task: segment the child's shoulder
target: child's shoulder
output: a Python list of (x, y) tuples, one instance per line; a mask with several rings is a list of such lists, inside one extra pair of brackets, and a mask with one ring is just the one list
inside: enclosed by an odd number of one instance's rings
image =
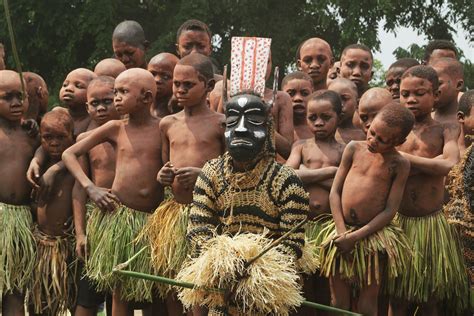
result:
[(184, 118), (183, 113), (182, 111), (179, 112), (174, 114), (168, 115), (162, 118), (159, 122), (160, 129), (161, 128), (167, 128), (172, 124), (179, 120), (183, 119)]

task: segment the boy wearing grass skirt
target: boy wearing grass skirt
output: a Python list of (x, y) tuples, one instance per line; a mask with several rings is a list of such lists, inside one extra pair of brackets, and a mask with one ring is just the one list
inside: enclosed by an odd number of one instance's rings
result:
[(466, 308), (468, 297), (467, 275), (464, 266), (458, 237), (453, 228), (448, 225), (445, 215), (442, 211), (445, 193), (444, 179), (459, 159), (459, 152), (457, 142), (459, 135), (459, 127), (457, 123), (440, 123), (432, 119), (432, 109), (438, 98), (439, 81), (435, 70), (428, 66), (415, 66), (407, 70), (402, 77), (400, 92), (400, 102), (415, 115), (415, 123), (413, 131), (409, 134), (405, 143), (399, 147), (400, 152), (410, 161), (411, 167), (397, 221), (406, 234), (414, 253), (409, 267), (401, 274), (392, 290), (392, 315), (404, 315), (410, 304), (418, 305), (423, 313), (434, 315), (440, 312), (442, 306), (449, 306), (450, 313), (459, 314)]
[[(161, 166), (161, 147), (159, 125), (160, 120), (151, 116), (150, 107), (156, 94), (156, 85), (152, 75), (144, 69), (132, 68), (121, 73), (115, 81), (114, 88), (115, 94), (114, 103), (119, 115), (128, 114), (128, 119), (110, 121), (96, 128), (86, 137), (78, 142), (63, 153), (63, 162), (99, 209), (93, 211), (90, 218), (87, 233), (89, 256), (86, 261), (86, 275), (97, 283), (99, 289), (110, 290), (113, 294), (112, 315), (123, 315), (132, 312), (129, 301), (152, 301), (154, 293), (153, 283), (149, 281), (124, 278), (112, 273), (112, 269), (118, 264), (126, 261), (148, 244), (146, 239), (135, 242), (142, 229), (151, 214), (163, 200), (163, 188), (156, 180), (156, 176)], [(82, 170), (78, 157), (88, 153), (91, 149), (104, 142), (110, 142), (115, 149), (116, 159), (115, 177), (111, 189), (102, 188), (95, 185)], [(130, 270), (149, 274), (153, 272), (148, 251), (144, 251), (128, 266)]]
[[(322, 243), (320, 257), (322, 274), (330, 278), (330, 284), (332, 305), (347, 310), (354, 306), (357, 311), (365, 315), (377, 315), (377, 299), (382, 282), (390, 283), (407, 265), (406, 258), (409, 251), (409, 247), (399, 227), (392, 221), (400, 204), (409, 169), (409, 162), (398, 153), (394, 147), (404, 142), (414, 123), (413, 115), (398, 104), (394, 103), (385, 106), (378, 114), (369, 128), (366, 141), (352, 141), (345, 148), (330, 194), (330, 206), (334, 221), (329, 223), (323, 228), (322, 233), (325, 237)], [(351, 297), (353, 286), (358, 293), (357, 297)]]
[[(225, 120), (224, 115), (210, 110), (206, 102), (208, 93), (213, 89), (215, 83), (211, 59), (199, 53), (193, 53), (182, 58), (176, 65), (173, 75), (173, 92), (179, 106), (184, 111), (164, 117), (160, 123), (160, 131), (162, 136), (164, 165), (158, 173), (158, 181), (164, 186), (172, 186), (173, 197), (163, 203), (152, 216), (144, 232), (152, 241), (152, 261), (158, 274), (173, 278), (180, 269), (186, 255), (186, 243), (185, 239), (189, 206), (192, 201), (194, 185), (197, 177), (206, 161), (217, 157), (224, 152), (223, 125)], [(166, 297), (169, 315), (182, 315), (182, 307), (174, 292), (167, 291), (161, 294)]]
[[(294, 145), (286, 165), (293, 167), (305, 186), (310, 198), (309, 213), (310, 222), (306, 226), (306, 236), (308, 242), (314, 246), (314, 252), (320, 245), (321, 241), (319, 237), (323, 224), (332, 218), (329, 203), (329, 191), (342, 156), (345, 145), (336, 141), (335, 135), (342, 110), (341, 99), (337, 92), (326, 90), (315, 92), (308, 97), (307, 110), (307, 124), (309, 129), (313, 134), (313, 138), (301, 140)], [(304, 270), (304, 293), (307, 300), (330, 305), (329, 280), (325, 277)], [(302, 308), (298, 315), (304, 315), (304, 308)], [(300, 169), (300, 165), (305, 167)]]
[(24, 314), (24, 295), (27, 283), (31, 275), (34, 266), (35, 250), (35, 245), (32, 233), (32, 216), (30, 208), (30, 199), (31, 187), (26, 178), (26, 172), (30, 162), (39, 143), (39, 138), (35, 136), (29, 136), (27, 132), (21, 125), (22, 116), (27, 110), (28, 104), (22, 91), (22, 83), (18, 73), (8, 70), (0, 70), (0, 149), (0, 174), (2, 178), (0, 186), (0, 296), (2, 303), (1, 314)]
[[(40, 315), (38, 314), (56, 315), (60, 313), (64, 313), (74, 305), (76, 292), (74, 254), (74, 241), (72, 229), (72, 194), (75, 178), (66, 170), (56, 175), (53, 185), (47, 190), (42, 189), (36, 190), (36, 217), (37, 221), (33, 233), (36, 243), (37, 254), (34, 263), (34, 269), (28, 285), (28, 302), (31, 314)], [(43, 118), (40, 126), (41, 140), (41, 145), (46, 158), (43, 170), (47, 170), (61, 160), (61, 156), (64, 150), (73, 144), (73, 134), (74, 128), (73, 119), (65, 109), (48, 112)]]

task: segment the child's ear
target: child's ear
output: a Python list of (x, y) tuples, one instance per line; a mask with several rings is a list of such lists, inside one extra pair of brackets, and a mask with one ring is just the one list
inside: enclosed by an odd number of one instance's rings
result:
[[(211, 79), (207, 81), (207, 92), (211, 92), (214, 88), (216, 83), (215, 79)], [(225, 80), (224, 78), (223, 80)]]
[(439, 101), (439, 97), (441, 92), (439, 88), (435, 90), (433, 90), (433, 95), (435, 103)]
[(302, 60), (298, 59), (296, 64), (298, 71), (301, 71), (302, 70), (301, 65), (301, 61)]
[(89, 103), (87, 101), (86, 103), (86, 109), (88, 114), (90, 115)]
[(142, 91), (142, 102), (146, 104), (152, 104), (154, 100), (153, 96), (153, 92), (152, 94), (151, 90), (146, 90)]
[(456, 83), (456, 89), (458, 92), (461, 91), (464, 87), (464, 80), (462, 79), (458, 79)]
[(457, 118), (459, 123), (462, 124), (464, 123), (465, 118), (465, 114), (463, 112), (459, 111), (457, 113)]

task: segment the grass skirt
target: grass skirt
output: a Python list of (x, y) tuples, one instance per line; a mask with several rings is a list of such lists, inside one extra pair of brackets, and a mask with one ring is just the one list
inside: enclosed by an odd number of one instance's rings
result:
[[(143, 228), (150, 214), (131, 209), (123, 205), (119, 205), (113, 212), (104, 212), (97, 208), (92, 211), (88, 222), (87, 237), (90, 255), (86, 260), (85, 268), (86, 274), (92, 281), (96, 283), (98, 291), (112, 291), (120, 287), (121, 293), (121, 298), (126, 301), (146, 301), (151, 302), (152, 298), (154, 285), (152, 281), (141, 280), (125, 277), (111, 271), (118, 264), (125, 262), (144, 247), (148, 246), (148, 242), (143, 238), (139, 241), (135, 240)], [(150, 252), (148, 248), (130, 263), (127, 269), (138, 272), (149, 274), (153, 274), (153, 269), (150, 260)]]
[(0, 203), (0, 296), (15, 290), (23, 293), (25, 289), (34, 267), (34, 261), (36, 249), (32, 231), (32, 216), (29, 206), (19, 206)]
[(469, 297), (467, 274), (464, 266), (459, 239), (454, 229), (450, 227), (443, 212), (439, 211), (431, 215), (420, 217), (409, 217), (398, 214), (396, 219), (406, 234), (413, 251), (414, 255), (408, 269), (399, 277), (391, 294), (397, 297), (416, 303), (425, 303), (432, 297), (439, 301), (444, 301), (457, 311), (466, 308)]
[(273, 248), (247, 268), (245, 266), (246, 262), (261, 252), (272, 240), (263, 235), (244, 233), (232, 237), (224, 234), (214, 237), (202, 245), (202, 251), (199, 257), (189, 259), (176, 278), (180, 281), (189, 282), (201, 288), (227, 288), (231, 294), (227, 303), (225, 301), (222, 293), (210, 292), (199, 288), (193, 289), (178, 288), (178, 296), (187, 310), (196, 305), (208, 306), (215, 315), (216, 309), (226, 308), (226, 304), (235, 306), (239, 313), (246, 315), (265, 315), (269, 314), (288, 315), (289, 311), (300, 305), (303, 299), (301, 295), (301, 286), (298, 282), (298, 276), (291, 256), (284, 252), (281, 244)]
[[(334, 241), (335, 236), (337, 235), (334, 221), (327, 221), (321, 232), (323, 241), (320, 254), (321, 268), (321, 273), (326, 277), (333, 276), (338, 274), (359, 289), (370, 285), (374, 282), (381, 284), (381, 277), (386, 278), (386, 284), (390, 285), (396, 277), (402, 274), (407, 269), (408, 265), (410, 250), (408, 242), (401, 229), (393, 222), (379, 231), (357, 242), (348, 259), (344, 257), (339, 253)], [(382, 265), (382, 259), (386, 259), (386, 263)], [(375, 275), (375, 281), (371, 278)], [(347, 226), (348, 230), (352, 227)]]
[(74, 253), (74, 236), (50, 236), (40, 231), (38, 227), (35, 227), (33, 234), (35, 238), (37, 250), (35, 266), (32, 277), (30, 281), (28, 297), (28, 303), (32, 305), (35, 313), (39, 314), (44, 313), (51, 315), (65, 314), (68, 308), (73, 308), (77, 290), (75, 279), (77, 264), (73, 259)]

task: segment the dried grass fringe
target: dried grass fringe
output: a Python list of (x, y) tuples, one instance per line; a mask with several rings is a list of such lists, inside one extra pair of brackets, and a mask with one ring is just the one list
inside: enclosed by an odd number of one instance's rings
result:
[[(148, 239), (151, 246), (151, 261), (157, 274), (163, 276), (174, 279), (181, 268), (186, 257), (188, 247), (187, 246), (186, 236), (189, 214), (189, 205), (180, 204), (173, 199), (163, 202), (149, 218), (138, 238), (139, 240), (144, 238)], [(171, 287), (163, 285), (159, 286), (160, 295), (164, 298), (168, 293)]]
[(27, 299), (29, 304), (33, 306), (35, 313), (40, 314), (44, 313), (48, 315), (66, 314), (68, 308), (72, 308), (75, 304), (77, 289), (75, 278), (77, 271), (77, 261), (73, 260), (74, 250), (74, 238), (72, 235), (59, 237), (50, 236), (40, 231), (36, 226), (33, 233), (35, 238), (37, 247), (37, 253), (35, 265), (30, 283)]
[[(350, 256), (351, 260), (341, 256), (334, 242), (334, 238), (337, 234), (334, 221), (325, 222), (325, 226), (321, 231), (321, 237), (324, 241), (321, 247), (320, 257), (321, 265), (321, 274), (326, 277), (333, 276), (337, 273), (343, 278), (356, 285), (359, 289), (370, 285), (374, 282), (381, 285), (381, 278), (386, 277), (388, 286), (400, 275), (408, 268), (411, 253), (409, 245), (406, 238), (400, 228), (393, 222), (379, 231), (356, 243), (355, 247)], [(380, 261), (387, 255), (387, 261), (385, 265), (385, 272), (380, 265)], [(371, 278), (375, 275), (375, 281)]]
[[(203, 244), (201, 255), (197, 258), (193, 258), (187, 261), (177, 277), (179, 281), (195, 283), (198, 287), (227, 288), (233, 293), (232, 304), (236, 305), (240, 313), (247, 315), (267, 314), (286, 315), (303, 301), (297, 274), (292, 257), (284, 253), (280, 244), (256, 261), (246, 270), (244, 263), (259, 253), (273, 241), (264, 235), (242, 233), (234, 236), (220, 235), (213, 238)], [(222, 294), (207, 291), (200, 289), (186, 289), (178, 288), (178, 296), (187, 310), (195, 305), (205, 305), (212, 309), (225, 306)], [(244, 279), (238, 279), (240, 275), (248, 275)]]
[[(125, 262), (145, 246), (149, 244), (143, 237), (140, 241), (136, 241), (136, 238), (144, 226), (150, 214), (133, 210), (123, 205), (119, 205), (113, 212), (103, 212), (97, 207), (92, 211), (88, 223), (87, 236), (90, 255), (86, 260), (85, 269), (86, 275), (96, 283), (98, 291), (112, 291), (120, 286), (121, 292), (121, 298), (126, 301), (144, 301), (151, 302), (154, 286), (153, 281), (139, 280), (121, 276), (111, 271), (117, 264)], [(128, 269), (134, 271), (149, 274), (153, 274), (153, 269), (150, 260), (150, 252), (148, 248), (129, 264)]]
[(29, 206), (19, 206), (0, 203), (0, 297), (15, 290), (23, 293), (33, 270), (36, 248), (32, 232), (32, 216)]
[(461, 252), (461, 247), (457, 233), (447, 222), (445, 215), (440, 210), (432, 215), (421, 217), (409, 217), (398, 214), (396, 218), (407, 237), (415, 255), (407, 269), (396, 282), (392, 294), (416, 303), (425, 303), (432, 297), (439, 301), (443, 301), (450, 307), (453, 312), (464, 310), (467, 306), (469, 299), (468, 279)]

